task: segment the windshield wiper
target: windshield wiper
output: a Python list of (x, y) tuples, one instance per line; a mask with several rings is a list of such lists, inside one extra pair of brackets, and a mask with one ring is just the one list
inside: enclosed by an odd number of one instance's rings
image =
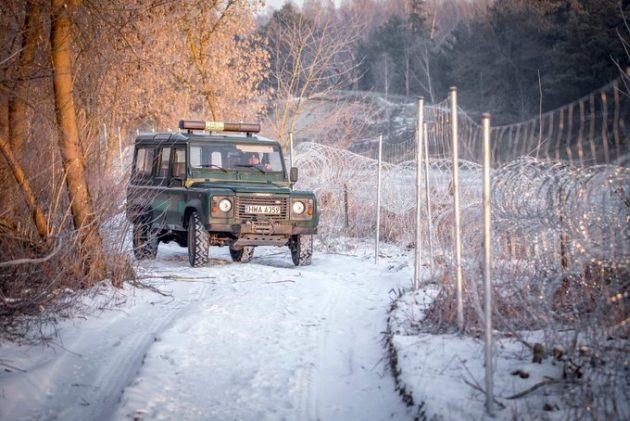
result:
[(228, 171), (222, 167), (218, 165), (214, 164), (201, 164), (200, 167), (203, 168), (217, 168), (221, 170), (225, 173), (229, 172)]
[(257, 166), (257, 165), (242, 164), (233, 165), (236, 167), (241, 167), (254, 168), (260, 171), (261, 173), (266, 174), (266, 171), (265, 171)]

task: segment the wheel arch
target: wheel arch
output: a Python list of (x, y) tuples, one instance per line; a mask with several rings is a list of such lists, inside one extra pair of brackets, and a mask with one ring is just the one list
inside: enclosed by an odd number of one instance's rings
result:
[(184, 229), (188, 229), (188, 222), (191, 215), (193, 211), (196, 211), (201, 221), (205, 225), (207, 222), (207, 216), (203, 213), (202, 208), (203, 210), (202, 204), (200, 199), (194, 199), (187, 202), (185, 206), (183, 225)]

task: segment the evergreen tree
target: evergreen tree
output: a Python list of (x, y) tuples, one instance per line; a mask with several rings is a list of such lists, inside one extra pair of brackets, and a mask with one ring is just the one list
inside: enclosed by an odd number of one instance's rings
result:
[[(447, 65), (447, 83), (458, 87), (460, 103), (464, 108), (478, 112), (492, 112), (495, 122), (502, 124), (527, 119), (541, 111), (547, 111), (572, 101), (607, 83), (618, 75), (617, 61), (623, 67), (629, 62), (618, 35), (624, 27), (620, 5), (609, 0), (547, 0), (536, 2), (525, 0), (505, 0), (493, 4), (486, 15), (479, 16), (468, 26), (461, 25), (455, 33), (455, 45), (441, 57)], [(629, 6), (624, 6), (623, 13), (627, 16)]]
[(608, 0), (580, 0), (578, 1), (562, 1), (554, 14), (549, 16), (561, 29), (557, 39), (552, 48), (553, 58), (552, 63), (553, 67), (551, 73), (546, 75), (547, 85), (546, 93), (549, 107), (556, 107), (580, 97), (602, 86), (619, 75), (618, 63), (623, 70), (629, 63), (629, 59), (624, 50), (620, 36), (628, 35), (624, 23), (624, 17), (630, 17), (630, 6)]
[(370, 90), (374, 89), (392, 94), (433, 96), (431, 81), (431, 63), (434, 55), (433, 48), (426, 29), (426, 18), (423, 0), (411, 0), (410, 15), (405, 19), (395, 14), (391, 14), (385, 23), (374, 30), (365, 42), (360, 43), (357, 50), (357, 55), (361, 60), (362, 77), (359, 82), (359, 89)]

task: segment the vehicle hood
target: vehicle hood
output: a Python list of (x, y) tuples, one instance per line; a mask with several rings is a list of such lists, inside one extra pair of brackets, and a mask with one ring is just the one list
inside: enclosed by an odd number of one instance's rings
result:
[(219, 189), (230, 190), (237, 194), (240, 193), (263, 193), (284, 194), (289, 195), (291, 191), (290, 187), (281, 186), (271, 183), (259, 183), (229, 182), (198, 182), (191, 185), (190, 188), (201, 189)]

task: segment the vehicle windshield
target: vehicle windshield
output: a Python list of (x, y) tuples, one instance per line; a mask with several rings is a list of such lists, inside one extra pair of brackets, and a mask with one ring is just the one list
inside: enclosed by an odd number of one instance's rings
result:
[(190, 165), (193, 170), (199, 170), (203, 169), (227, 172), (231, 170), (246, 171), (252, 171), (265, 173), (270, 172), (283, 172), (283, 166), (278, 144), (264, 144), (209, 142), (199, 142), (190, 144)]

